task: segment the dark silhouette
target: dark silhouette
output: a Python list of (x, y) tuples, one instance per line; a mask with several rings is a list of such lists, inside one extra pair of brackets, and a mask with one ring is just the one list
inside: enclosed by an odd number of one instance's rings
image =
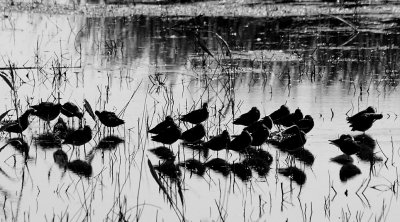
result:
[(228, 145), (228, 149), (231, 150), (238, 152), (243, 152), (246, 148), (250, 146), (252, 142), (252, 136), (245, 130), (243, 130), (241, 134), (232, 140)]
[(86, 125), (81, 129), (75, 130), (68, 134), (63, 142), (63, 144), (70, 144), (74, 146), (80, 146), (85, 144), (91, 140), (92, 138), (92, 132), (91, 128), (87, 125)]
[(204, 126), (201, 124), (197, 124), (197, 125), (183, 132), (180, 138), (181, 139), (186, 143), (195, 143), (200, 141), (205, 135), (206, 134)]
[(164, 144), (168, 144), (169, 145), (177, 141), (181, 136), (181, 129), (175, 124), (173, 124), (173, 125), (169, 127), (162, 132), (158, 134), (151, 137), (153, 141), (159, 142)]
[(208, 141), (202, 144), (202, 146), (203, 146), (210, 149), (215, 151), (219, 151), (227, 148), (227, 146), (230, 142), (230, 135), (228, 131), (226, 130), (225, 129), (222, 133), (212, 138)]
[(294, 181), (299, 185), (303, 185), (306, 181), (306, 176), (304, 172), (296, 167), (288, 167), (286, 168), (280, 168), (278, 169), (278, 173), (290, 178), (290, 179)]
[(361, 173), (360, 169), (356, 166), (352, 164), (346, 164), (342, 166), (339, 173), (340, 179), (343, 183), (344, 182), (348, 180)]
[(58, 117), (61, 111), (61, 104), (55, 104), (51, 102), (41, 102), (40, 104), (32, 106), (30, 107), (35, 110), (34, 111), (32, 114), (47, 122), (49, 122), (53, 120)]
[(83, 117), (83, 114), (79, 108), (78, 106), (71, 102), (67, 102), (63, 104), (61, 108), (61, 113), (67, 117), (71, 118), (72, 117), (76, 117), (80, 119), (84, 118)]
[(161, 122), (154, 127), (148, 131), (149, 133), (156, 134), (162, 133), (164, 131), (168, 128), (172, 126), (173, 124), (174, 126), (174, 122), (171, 116), (167, 116), (164, 121)]
[(314, 122), (313, 118), (309, 115), (306, 115), (304, 118), (294, 123), (299, 127), (300, 131), (301, 130), (305, 133), (306, 133), (310, 132), (313, 128), (314, 126)]
[(205, 166), (215, 171), (220, 173), (224, 176), (227, 176), (230, 172), (231, 171), (230, 164), (224, 160), (219, 158), (214, 158), (205, 163)]
[(282, 117), (276, 120), (274, 120), (274, 123), (277, 125), (281, 125), (287, 127), (289, 127), (293, 125), (300, 120), (303, 119), (303, 115), (300, 109), (298, 108), (297, 108), (294, 113), (292, 113), (288, 115)]
[(178, 164), (180, 166), (184, 167), (191, 172), (196, 174), (200, 176), (203, 176), (206, 168), (204, 164), (199, 161), (195, 159), (189, 159), (185, 161)]
[(188, 113), (180, 118), (181, 121), (188, 122), (194, 124), (198, 124), (206, 120), (209, 116), (208, 107), (208, 103), (204, 103), (201, 109), (195, 110)]
[(282, 105), (279, 109), (271, 113), (269, 116), (272, 120), (274, 123), (277, 120), (290, 114), (290, 110), (289, 109), (286, 105)]
[(257, 107), (252, 107), (251, 110), (246, 113), (243, 114), (233, 121), (233, 124), (237, 125), (241, 125), (248, 126), (254, 123), (259, 120), (260, 116), (260, 112)]
[(176, 157), (174, 153), (168, 148), (164, 146), (161, 146), (148, 150), (157, 156), (159, 158), (163, 160), (170, 161), (174, 161)]
[(125, 123), (124, 120), (123, 120), (116, 116), (117, 115), (113, 112), (105, 111), (99, 112), (101, 111), (95, 111), (95, 113), (99, 119), (102, 124), (108, 127), (116, 127)]

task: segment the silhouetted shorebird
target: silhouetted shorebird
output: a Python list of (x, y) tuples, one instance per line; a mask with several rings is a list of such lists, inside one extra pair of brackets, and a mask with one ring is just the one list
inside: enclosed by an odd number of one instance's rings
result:
[(204, 103), (201, 109), (195, 110), (188, 113), (180, 118), (181, 121), (188, 122), (194, 124), (198, 124), (206, 120), (209, 116), (208, 107), (208, 103)]
[(63, 144), (70, 144), (74, 146), (80, 146), (85, 144), (91, 140), (92, 138), (92, 132), (91, 128), (87, 125), (86, 125), (82, 128), (84, 129), (79, 129), (71, 132), (68, 134), (63, 142)]
[(307, 140), (304, 132), (300, 130), (298, 126), (297, 125), (293, 125), (280, 133), (276, 133), (269, 139), (266, 141), (272, 144), (277, 145), (279, 149), (281, 149), (285, 151), (293, 151), (303, 147)]
[(279, 109), (271, 113), (269, 116), (272, 120), (274, 122), (279, 119), (290, 114), (290, 110), (289, 109), (286, 105), (282, 105)]
[(233, 121), (233, 124), (237, 125), (241, 125), (248, 126), (254, 123), (259, 120), (260, 116), (260, 112), (257, 107), (252, 107), (251, 110), (246, 113), (243, 114)]
[(347, 134), (342, 134), (339, 139), (333, 140), (329, 140), (331, 143), (332, 144), (338, 147), (343, 153), (347, 155), (351, 155), (355, 154), (359, 152), (361, 148), (359, 144), (356, 142), (352, 136)]
[(313, 128), (314, 126), (314, 122), (313, 118), (309, 115), (307, 115), (302, 119), (301, 119), (295, 123), (299, 128), (301, 130), (305, 133), (306, 133), (310, 132)]
[(173, 125), (174, 123), (174, 122), (171, 116), (166, 116), (164, 121), (161, 122), (147, 132), (154, 134), (158, 134), (161, 133), (169, 127)]
[(252, 139), (251, 145), (254, 146), (260, 146), (266, 141), (270, 134), (269, 128), (262, 124), (258, 126), (258, 130), (257, 128), (252, 134), (251, 133)]
[(11, 133), (22, 133), (29, 125), (29, 116), (35, 111), (32, 109), (28, 109), (16, 120), (9, 121), (4, 123), (4, 124), (0, 129), (0, 131), (3, 131)]
[(228, 149), (231, 150), (239, 152), (241, 152), (245, 151), (245, 149), (251, 145), (252, 141), (252, 137), (249, 132), (248, 132), (245, 130), (243, 130), (241, 134), (232, 140), (228, 145)]
[(201, 140), (205, 135), (206, 134), (204, 126), (201, 124), (197, 124), (197, 125), (189, 129), (182, 133), (181, 138), (185, 143), (195, 143)]
[(298, 107), (295, 111), (295, 112), (280, 118), (281, 119), (274, 120), (274, 123), (278, 125), (283, 125), (281, 126), (289, 127), (293, 125), (300, 120), (303, 119), (303, 115), (300, 109)]
[(101, 111), (95, 111), (95, 113), (99, 119), (102, 124), (108, 127), (116, 127), (125, 123), (124, 120), (120, 119), (114, 112), (105, 111), (99, 112)]
[(61, 104), (55, 104), (51, 102), (41, 102), (40, 104), (31, 106), (32, 109), (34, 109), (34, 111), (32, 114), (47, 122), (54, 120), (56, 118), (57, 118), (61, 111)]
[(363, 133), (358, 135), (353, 136), (354, 140), (359, 144), (361, 149), (360, 150), (356, 155), (360, 160), (369, 162), (372, 164), (378, 161), (382, 161), (382, 157), (376, 156), (374, 150), (376, 146), (376, 142), (372, 137), (367, 134)]
[(274, 123), (273, 122), (273, 121), (270, 116), (265, 116), (261, 121), (261, 123), (265, 125), (267, 128), (271, 130)]
[(350, 125), (352, 131), (360, 131), (364, 132), (371, 128), (373, 124), (376, 120), (384, 118), (382, 114), (368, 113), (364, 113), (351, 120)]
[(353, 121), (357, 121), (360, 116), (367, 113), (376, 113), (375, 108), (374, 108), (371, 106), (370, 106), (364, 110), (361, 111), (354, 115), (350, 117), (347, 117), (346, 119), (349, 123), (353, 123)]
[(83, 117), (83, 113), (80, 110), (78, 106), (71, 102), (67, 102), (63, 104), (61, 108), (61, 113), (67, 117), (76, 117), (80, 119), (84, 118)]
[(255, 130), (259, 129), (260, 125), (264, 125), (265, 126), (269, 129), (272, 129), (273, 123), (272, 119), (268, 116), (265, 116), (265, 117), (258, 121), (244, 128), (243, 130), (247, 130), (249, 133), (253, 133)]
[(223, 149), (226, 149), (230, 141), (230, 136), (228, 131), (226, 130), (225, 129), (222, 133), (212, 138), (208, 141), (202, 144), (202, 146), (203, 146), (210, 149), (215, 151), (219, 151)]
[(159, 142), (164, 144), (168, 144), (169, 145), (177, 141), (181, 136), (181, 130), (174, 122), (174, 124), (166, 129), (162, 132), (158, 134), (151, 137), (153, 141)]

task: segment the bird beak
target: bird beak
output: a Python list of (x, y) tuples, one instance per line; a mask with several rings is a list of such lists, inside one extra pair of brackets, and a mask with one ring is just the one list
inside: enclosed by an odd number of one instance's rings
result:
[(337, 145), (340, 140), (341, 139), (337, 139), (335, 140), (328, 140), (330, 143), (331, 144)]

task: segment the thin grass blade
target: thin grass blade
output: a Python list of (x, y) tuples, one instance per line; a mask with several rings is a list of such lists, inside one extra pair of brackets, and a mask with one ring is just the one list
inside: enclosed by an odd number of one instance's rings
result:
[(8, 114), (9, 111), (11, 111), (11, 110), (7, 110), (7, 111), (0, 115), (0, 121), (2, 121), (4, 117)]
[(92, 118), (94, 120), (96, 120), (96, 118), (92, 108), (88, 101), (85, 99), (84, 100), (84, 104), (85, 102), (84, 107), (85, 109), (89, 114)]

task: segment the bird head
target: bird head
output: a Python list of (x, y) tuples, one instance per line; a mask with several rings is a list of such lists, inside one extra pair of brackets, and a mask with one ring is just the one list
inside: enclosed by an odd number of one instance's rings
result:
[(310, 115), (306, 115), (304, 118), (304, 119), (313, 120), (313, 119)]
[(303, 118), (303, 114), (301, 110), (298, 108), (295, 110), (295, 114), (300, 117)]
[(368, 106), (366, 110), (367, 112), (368, 113), (375, 113), (376, 111), (376, 109), (374, 107), (370, 106), (369, 107)]
[(230, 139), (230, 135), (228, 131), (226, 130), (225, 129), (222, 133), (223, 137), (227, 139)]
[(173, 122), (173, 118), (170, 116), (166, 116), (165, 119), (166, 122)]

